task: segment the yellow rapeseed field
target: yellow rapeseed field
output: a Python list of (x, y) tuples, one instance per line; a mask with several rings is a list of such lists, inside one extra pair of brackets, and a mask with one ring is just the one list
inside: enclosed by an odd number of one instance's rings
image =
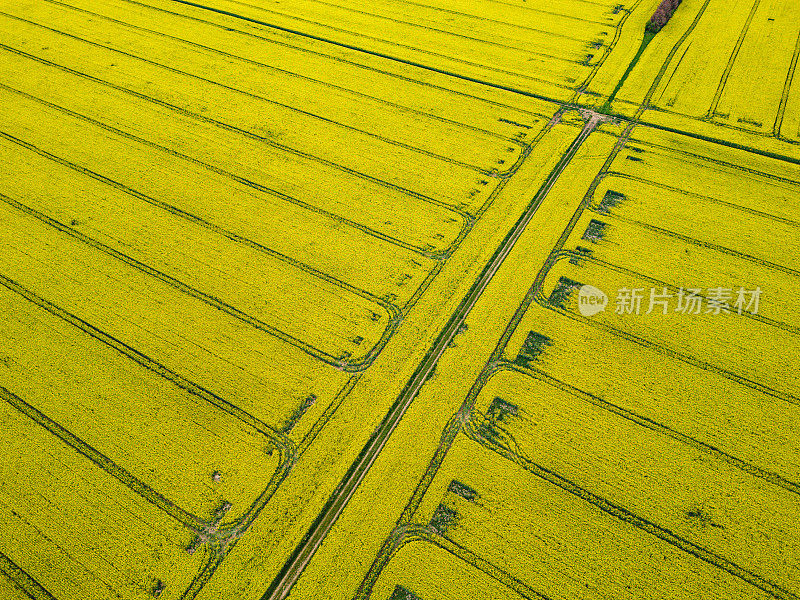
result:
[[(0, 7), (0, 419), (5, 454), (0, 471), (0, 600), (318, 600), (618, 599), (797, 600), (800, 596), (800, 343), (800, 170), (800, 13), (786, 0), (595, 0), (6, 0)], [(671, 7), (667, 23), (655, 33), (650, 17)]]

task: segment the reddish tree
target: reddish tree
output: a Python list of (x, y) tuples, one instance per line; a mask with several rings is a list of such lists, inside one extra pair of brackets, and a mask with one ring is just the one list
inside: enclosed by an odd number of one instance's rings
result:
[(646, 26), (646, 31), (657, 33), (669, 20), (681, 2), (681, 0), (662, 0)]

